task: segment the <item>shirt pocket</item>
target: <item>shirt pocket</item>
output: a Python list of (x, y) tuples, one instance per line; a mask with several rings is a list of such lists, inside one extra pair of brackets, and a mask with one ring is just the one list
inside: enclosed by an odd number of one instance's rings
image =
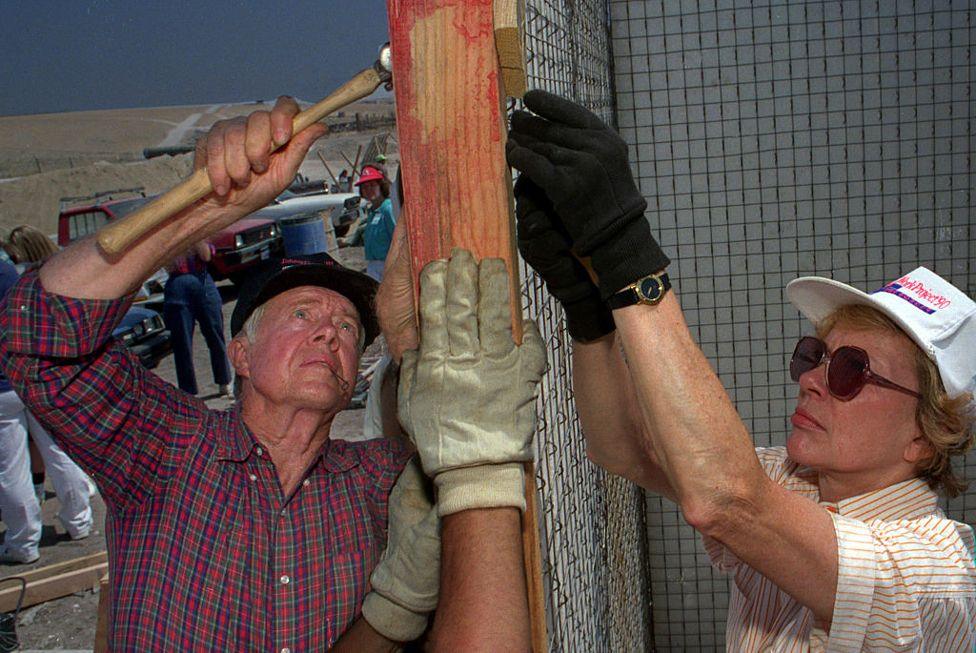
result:
[(251, 536), (251, 528), (241, 522), (241, 511), (236, 509), (235, 514), (228, 514), (223, 521), (212, 551), (209, 569), (204, 580), (204, 592), (219, 602), (230, 597), (239, 597), (248, 590), (246, 586), (245, 570), (254, 567), (248, 558), (253, 552), (253, 547), (248, 546)]

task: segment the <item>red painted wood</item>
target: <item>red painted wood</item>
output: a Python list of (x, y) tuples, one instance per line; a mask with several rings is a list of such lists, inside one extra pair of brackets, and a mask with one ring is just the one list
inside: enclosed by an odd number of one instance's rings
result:
[(521, 307), (516, 289), (518, 277), (512, 234), (511, 177), (504, 158), (505, 119), (499, 94), (499, 72), (493, 34), (492, 0), (391, 0), (388, 5), (397, 111), (397, 125), (404, 190), (404, 207), (415, 274), (430, 260), (449, 257), (453, 246), (471, 250), (477, 258), (500, 257), (506, 261), (513, 280), (512, 305)]
[[(513, 231), (514, 224), (510, 173), (505, 161), (506, 118), (500, 95), (500, 74), (494, 39), (493, 0), (387, 0), (404, 199), (401, 216), (406, 220), (415, 284), (424, 265), (434, 259), (449, 257), (453, 246), (469, 249), (477, 258), (498, 257), (505, 261), (510, 273), (513, 330), (517, 343), (521, 341), (521, 300)], [(547, 651), (546, 620), (537, 516), (534, 465), (526, 463), (526, 509), (521, 523), (533, 652)]]

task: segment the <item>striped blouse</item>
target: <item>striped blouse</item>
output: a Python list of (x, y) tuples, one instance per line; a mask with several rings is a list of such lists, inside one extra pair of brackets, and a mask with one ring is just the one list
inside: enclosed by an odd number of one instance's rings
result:
[(923, 479), (913, 479), (835, 503), (820, 501), (816, 473), (789, 460), (784, 447), (757, 449), (757, 454), (768, 476), (785, 487), (820, 503), (832, 515), (839, 551), (838, 582), (830, 633), (815, 627), (812, 613), (712, 538), (704, 538), (705, 547), (716, 569), (733, 573), (726, 641), (727, 651), (815, 652), (882, 651), (976, 651), (976, 575), (973, 528), (966, 524), (948, 519), (937, 505), (937, 496)]

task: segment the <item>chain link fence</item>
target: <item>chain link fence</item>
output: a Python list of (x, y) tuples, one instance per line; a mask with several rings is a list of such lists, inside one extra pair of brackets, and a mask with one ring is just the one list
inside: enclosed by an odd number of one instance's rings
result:
[[(540, 488), (539, 523), (543, 553), (543, 569), (550, 651), (645, 651), (650, 646), (643, 494), (635, 485), (604, 473), (588, 461), (572, 395), (571, 342), (564, 329), (560, 304), (550, 298), (537, 276), (523, 264), (523, 293), (531, 315), (548, 345), (550, 368), (540, 392), (537, 482)], [(526, 4), (525, 28), (529, 87), (546, 89), (581, 102), (612, 123), (614, 99), (612, 90), (607, 6), (605, 2), (562, 2), (546, 0), (529, 0)]]

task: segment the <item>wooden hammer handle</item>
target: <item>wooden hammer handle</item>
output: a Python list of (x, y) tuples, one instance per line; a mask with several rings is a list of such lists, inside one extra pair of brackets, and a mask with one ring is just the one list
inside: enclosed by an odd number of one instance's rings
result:
[[(133, 213), (105, 227), (98, 233), (97, 240), (103, 251), (110, 256), (122, 253), (138, 240), (171, 217), (213, 191), (206, 167), (195, 171), (193, 175)], [(293, 120), (293, 135), (328, 116), (335, 111), (373, 93), (383, 81), (374, 68), (366, 68), (327, 97), (295, 116)]]

